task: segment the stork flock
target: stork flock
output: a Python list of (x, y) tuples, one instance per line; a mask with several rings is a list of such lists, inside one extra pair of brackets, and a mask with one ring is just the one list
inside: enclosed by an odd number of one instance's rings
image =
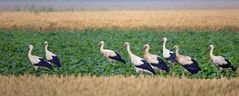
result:
[[(159, 55), (153, 54), (152, 54), (148, 51), (150, 50), (150, 46), (149, 44), (145, 44), (143, 48), (143, 52), (144, 54), (143, 58), (140, 57), (134, 54), (133, 53), (130, 48), (130, 44), (129, 42), (125, 42), (122, 47), (122, 48), (118, 49), (121, 50), (126, 47), (130, 60), (134, 67), (136, 72), (139, 73), (145, 73), (155, 75), (156, 73), (156, 71), (165, 72), (169, 72), (170, 70), (168, 65), (164, 62), (163, 58), (167, 60), (170, 64), (176, 63), (182, 65), (185, 71), (190, 72), (188, 73), (194, 74), (198, 73), (201, 69), (199, 65), (196, 60), (189, 56), (181, 55), (179, 52), (179, 47), (180, 46), (176, 45), (174, 47), (175, 52), (172, 51), (166, 48), (166, 45), (167, 39), (165, 36), (162, 40), (163, 44), (163, 54), (162, 52), (163, 57), (162, 59)], [(217, 56), (213, 55), (214, 46), (213, 45), (209, 45), (210, 54), (210, 58), (214, 65), (220, 70), (226, 69), (229, 68), (234, 71), (236, 71), (236, 67), (231, 64), (229, 60), (224, 57), (220, 56)], [(100, 47), (100, 53), (111, 62), (113, 63), (116, 61), (123, 62), (121, 63), (126, 63), (126, 61), (115, 51), (107, 49), (104, 49), (104, 41), (100, 41), (100, 43), (98, 44)]]
[[(150, 48), (150, 44), (145, 44), (142, 49), (144, 54), (143, 58), (140, 57), (136, 55), (131, 51), (130, 44), (129, 42), (125, 42), (121, 48), (120, 47), (119, 51), (125, 48), (126, 48), (128, 54), (131, 62), (133, 64), (134, 68), (137, 73), (145, 73), (155, 75), (156, 71), (165, 72), (169, 72), (170, 70), (169, 66), (164, 62), (164, 59), (168, 61), (170, 64), (174, 64), (174, 63), (182, 65), (185, 71), (190, 72), (188, 73), (194, 74), (198, 73), (201, 69), (199, 65), (196, 60), (189, 56), (181, 55), (179, 52), (179, 46), (177, 45), (174, 46), (174, 52), (166, 48), (166, 45), (167, 39), (165, 36), (162, 40), (163, 44), (162, 46), (163, 52), (162, 54), (163, 58), (158, 55), (149, 53)], [(29, 45), (29, 48), (28, 57), (30, 61), (35, 68), (36, 70), (40, 67), (44, 68), (53, 69), (52, 65), (53, 66), (61, 67), (61, 65), (60, 61), (56, 55), (57, 54), (55, 54), (48, 50), (48, 43), (46, 40), (45, 45), (45, 53), (46, 60), (41, 57), (33, 55), (32, 56), (33, 45)], [(215, 56), (213, 53), (214, 47), (213, 45), (209, 45), (209, 51), (210, 58), (213, 64), (217, 68), (220, 70), (226, 69), (230, 68), (231, 70), (236, 71), (237, 68), (231, 64), (229, 60), (222, 56)], [(104, 57), (108, 59), (109, 62), (114, 63), (116, 62), (114, 61), (118, 61), (125, 64), (126, 62), (117, 52), (112, 50), (106, 49), (104, 49), (104, 41), (100, 41), (98, 45), (99, 47), (100, 45), (100, 52)]]
[(58, 67), (61, 67), (61, 65), (60, 61), (56, 55), (50, 51), (48, 49), (48, 43), (46, 40), (45, 45), (45, 54), (46, 60), (41, 57), (33, 55), (32, 56), (33, 45), (29, 45), (29, 48), (28, 57), (33, 66), (34, 66), (35, 70), (38, 70), (39, 67), (44, 68), (53, 69), (52, 66), (55, 65)]

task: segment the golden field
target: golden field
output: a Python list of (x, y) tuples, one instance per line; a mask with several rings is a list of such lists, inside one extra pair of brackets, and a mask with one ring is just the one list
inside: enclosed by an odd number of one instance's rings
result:
[(135, 77), (131, 76), (131, 77), (118, 76), (108, 77), (102, 77), (86, 76), (82, 77), (68, 76), (64, 77), (48, 76), (44, 76), (38, 77), (27, 75), (29, 76), (21, 76), (17, 77), (13, 76), (0, 76), (0, 88), (1, 86), (0, 94), (4, 94), (4, 96), (238, 96), (239, 92), (239, 78), (228, 79), (224, 78), (218, 79), (193, 79), (165, 77), (142, 77), (144, 76)]
[(146, 11), (88, 11), (66, 12), (0, 12), (0, 28), (7, 29), (15, 28), (24, 29), (34, 29), (41, 30), (58, 29), (73, 30), (77, 29), (94, 28), (107, 28), (134, 29), (139, 29), (144, 28), (155, 29), (165, 31), (181, 31), (185, 30), (204, 31), (210, 30), (212, 31), (216, 31), (225, 29), (229, 29), (231, 31), (239, 31), (239, 9), (221, 9), (219, 10), (168, 10)]

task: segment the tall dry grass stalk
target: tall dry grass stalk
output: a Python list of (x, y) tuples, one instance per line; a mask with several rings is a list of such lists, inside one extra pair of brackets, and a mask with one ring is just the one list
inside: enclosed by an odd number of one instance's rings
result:
[(167, 77), (169, 78), (161, 77), (125, 77), (121, 76), (107, 77), (98, 77), (90, 76), (80, 77), (68, 76), (64, 77), (48, 76), (37, 77), (33, 76), (22, 76), (18, 77), (12, 76), (0, 76), (0, 88), (1, 86), (0, 94), (3, 96), (238, 96), (239, 92), (239, 78), (229, 79), (224, 78), (218, 79), (197, 79), (177, 78)]
[(179, 31), (186, 30), (203, 31), (208, 30), (217, 31), (223, 29), (229, 29), (233, 31), (239, 31), (239, 10), (235, 9), (236, 10), (230, 9), (226, 10), (220, 9), (222, 10), (169, 10), (147, 11), (90, 11), (68, 12), (0, 12), (0, 28), (9, 29), (13, 28), (34, 29), (40, 30), (57, 29), (64, 29), (68, 30), (73, 29), (96, 28), (115, 28), (128, 29), (135, 28), (133, 29), (150, 28), (159, 30), (170, 31)]

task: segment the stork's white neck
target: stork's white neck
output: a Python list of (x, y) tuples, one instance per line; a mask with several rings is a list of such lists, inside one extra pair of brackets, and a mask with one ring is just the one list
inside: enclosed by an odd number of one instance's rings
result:
[(48, 50), (48, 44), (46, 44), (45, 47), (45, 52), (49, 51)]
[(149, 52), (149, 48), (145, 48), (144, 50), (144, 54), (151, 54)]
[(130, 56), (135, 55), (131, 52), (130, 47), (130, 45), (127, 46), (127, 51), (129, 55)]
[(166, 44), (167, 40), (164, 40), (163, 43), (163, 51), (168, 49), (166, 49)]
[(179, 48), (176, 48), (175, 51), (176, 57), (179, 57), (180, 55), (178, 51), (179, 51)]
[(104, 44), (101, 44), (100, 49), (101, 50), (105, 49), (104, 48)]
[(28, 53), (28, 57), (32, 56), (32, 49), (34, 48), (30, 48)]
[(210, 56), (211, 58), (214, 57), (213, 52), (214, 48), (212, 47), (210, 50)]

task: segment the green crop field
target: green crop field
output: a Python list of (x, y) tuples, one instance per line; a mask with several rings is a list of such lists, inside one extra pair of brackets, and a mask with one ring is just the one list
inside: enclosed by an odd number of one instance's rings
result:
[[(174, 45), (179, 45), (180, 49), (179, 52), (184, 55), (189, 55), (196, 59), (202, 69), (198, 74), (192, 75), (185, 73), (184, 75), (194, 78), (217, 78), (222, 76), (231, 77), (236, 77), (238, 74), (229, 70), (225, 70), (220, 72), (213, 66), (209, 58), (208, 45), (211, 44), (215, 45), (215, 55), (222, 55), (228, 58), (234, 66), (239, 66), (239, 60), (238, 56), (239, 50), (239, 32), (190, 32), (192, 31), (184, 32), (161, 32), (150, 30), (146, 30), (142, 31), (136, 30), (98, 29), (86, 29), (75, 32), (63, 31), (42, 32), (36, 31), (25, 31), (15, 29), (17, 30), (0, 30), (0, 71), (1, 75), (18, 75), (29, 74), (40, 75), (44, 74), (53, 75), (72, 75), (83, 76), (87, 75), (102, 76), (110, 76), (121, 75), (126, 76), (137, 75), (129, 60), (126, 50), (123, 50), (119, 52), (127, 62), (126, 64), (116, 63), (114, 65), (108, 62), (100, 53), (98, 44), (101, 40), (105, 41), (105, 48), (116, 50), (118, 49), (127, 41), (131, 43), (131, 51), (142, 58), (143, 53), (141, 49), (145, 43), (149, 43), (151, 46), (150, 52), (162, 56), (162, 44), (161, 46), (160, 41), (164, 36), (168, 38), (167, 48), (172, 49)], [(44, 46), (44, 42), (49, 41), (49, 50), (52, 51), (58, 55), (62, 63), (62, 68), (51, 70), (42, 69), (36, 72), (28, 59), (27, 54), (28, 45), (31, 44), (34, 46), (33, 50), (33, 54), (38, 56), (45, 57)], [(184, 71), (182, 66), (175, 64), (174, 66), (170, 66), (171, 71), (167, 74), (158, 73), (157, 76), (183, 76)]]

